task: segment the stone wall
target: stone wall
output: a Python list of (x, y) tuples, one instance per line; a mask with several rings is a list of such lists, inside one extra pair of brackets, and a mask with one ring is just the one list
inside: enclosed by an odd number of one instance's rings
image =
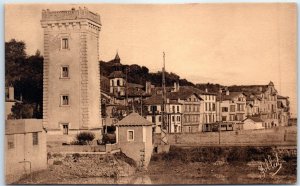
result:
[[(297, 139), (296, 128), (293, 129), (288, 127), (277, 127), (277, 128), (254, 130), (229, 131), (221, 132), (220, 137), (221, 145), (270, 145), (281, 144), (296, 145)], [(202, 132), (200, 133), (190, 133), (172, 134), (168, 134), (168, 141), (171, 145), (175, 144), (186, 145), (219, 145), (219, 132)], [(159, 144), (160, 135), (155, 135), (154, 143)]]

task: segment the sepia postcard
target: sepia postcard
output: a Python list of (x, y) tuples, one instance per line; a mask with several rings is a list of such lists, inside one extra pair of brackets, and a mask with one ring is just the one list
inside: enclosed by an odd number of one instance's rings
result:
[(296, 184), (297, 180), (297, 9), (296, 3), (220, 3), (164, 4), (5, 4), (5, 180), (6, 184), (203, 184)]

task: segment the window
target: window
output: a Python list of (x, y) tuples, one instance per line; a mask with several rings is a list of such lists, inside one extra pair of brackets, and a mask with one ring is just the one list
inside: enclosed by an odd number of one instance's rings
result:
[(176, 121), (175, 120), (175, 116), (172, 116), (172, 122)]
[(67, 95), (61, 95), (61, 106), (68, 106), (69, 104), (69, 96)]
[(159, 122), (161, 122), (161, 116), (159, 116)]
[(117, 80), (117, 86), (120, 86), (120, 80)]
[(235, 112), (235, 105), (230, 105), (230, 112)]
[(38, 145), (38, 132), (34, 132), (33, 134), (32, 132), (33, 145)]
[(228, 112), (228, 107), (222, 107), (222, 112)]
[(222, 116), (222, 121), (226, 121), (226, 116)]
[(180, 116), (177, 116), (177, 121), (180, 121)]
[(62, 124), (63, 128), (63, 135), (68, 135), (68, 131), (69, 129), (68, 124)]
[(172, 106), (172, 112), (175, 113), (175, 106)]
[(192, 128), (189, 126), (188, 128), (188, 132), (191, 133), (192, 132)]
[(155, 116), (152, 116), (152, 123), (155, 123), (156, 119)]
[(15, 147), (14, 142), (14, 135), (7, 135), (8, 147), (8, 149), (13, 149)]
[(61, 48), (64, 49), (69, 49), (69, 45), (68, 38), (62, 38), (62, 41), (61, 46), (62, 44)]
[(61, 69), (61, 78), (68, 78), (69, 76), (69, 66), (62, 66)]
[(216, 108), (215, 103), (212, 103), (212, 111), (216, 111)]
[(177, 106), (177, 112), (179, 112), (179, 106)]
[(128, 130), (127, 133), (127, 140), (130, 141), (134, 141), (134, 131), (132, 130)]

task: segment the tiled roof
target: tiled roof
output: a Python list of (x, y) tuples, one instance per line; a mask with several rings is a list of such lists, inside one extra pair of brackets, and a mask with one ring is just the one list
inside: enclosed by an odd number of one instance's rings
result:
[[(162, 95), (153, 95), (150, 97), (146, 100), (145, 100), (144, 104), (149, 105), (160, 105), (164, 102), (163, 101)], [(169, 104), (181, 104), (179, 103), (178, 103), (177, 99), (173, 100), (169, 99)], [(169, 98), (168, 96), (167, 94), (167, 98)]]
[(243, 120), (243, 122), (248, 119), (250, 119), (255, 122), (265, 122), (259, 117), (247, 117), (247, 118)]
[(171, 100), (179, 100), (177, 99), (185, 100), (189, 98), (190, 96), (195, 95), (198, 99), (203, 100), (198, 94), (192, 91), (180, 91), (179, 89), (179, 92), (173, 92), (167, 93), (167, 97)]
[(202, 95), (216, 95), (216, 93), (208, 92), (204, 91), (194, 87), (190, 86), (181, 86), (179, 89), (179, 91), (191, 91), (197, 94)]
[[(229, 92), (229, 95), (226, 95), (224, 92), (222, 95), (222, 101), (229, 100), (231, 100), (235, 98), (241, 94), (243, 94), (243, 92)], [(219, 95), (218, 97), (217, 95), (217, 101), (220, 101), (221, 100)]]
[(121, 71), (116, 71), (112, 72), (109, 76), (109, 78), (125, 78), (125, 74)]
[(152, 126), (152, 123), (141, 116), (137, 113), (132, 113), (130, 114), (114, 125), (119, 126)]

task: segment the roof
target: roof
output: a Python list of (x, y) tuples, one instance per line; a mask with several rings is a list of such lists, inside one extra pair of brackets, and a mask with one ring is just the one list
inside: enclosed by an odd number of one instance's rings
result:
[(171, 100), (177, 100), (179, 99), (184, 100), (188, 99), (191, 95), (195, 95), (198, 99), (203, 100), (198, 94), (192, 91), (180, 91), (179, 89), (179, 92), (173, 92), (167, 93), (167, 97)]
[[(244, 94), (243, 92), (229, 92), (229, 95), (223, 94), (222, 95), (222, 101), (229, 100), (231, 100), (235, 98), (241, 94), (245, 95)], [(220, 99), (219, 95), (217, 98), (217, 101), (221, 100)]]
[(179, 89), (179, 91), (191, 91), (197, 94), (202, 95), (216, 95), (216, 93), (208, 92), (201, 90), (192, 86), (181, 86)]
[(277, 99), (288, 99), (290, 97), (286, 97), (279, 95), (277, 95)]
[(139, 84), (131, 83), (127, 83), (128, 87), (141, 88), (145, 87), (144, 86)]
[(121, 71), (116, 71), (112, 72), (109, 76), (109, 78), (125, 78), (125, 74)]
[(115, 60), (120, 60), (120, 58), (118, 53), (117, 51), (115, 58)]
[(115, 125), (120, 127), (125, 126), (152, 126), (152, 123), (141, 116), (137, 113), (133, 112), (135, 113), (132, 113), (127, 116), (117, 123)]
[[(144, 101), (144, 104), (149, 105), (159, 105), (163, 104), (163, 100), (162, 95), (154, 95), (148, 98), (148, 99)], [(179, 101), (176, 100), (169, 100), (169, 104), (182, 104), (177, 102)]]
[(5, 134), (18, 134), (36, 132), (42, 132), (43, 130), (42, 123), (42, 119), (20, 119), (16, 120), (6, 120), (5, 123)]
[(259, 117), (247, 117), (247, 118), (243, 120), (243, 122), (248, 119), (249, 119), (255, 122), (265, 122)]

